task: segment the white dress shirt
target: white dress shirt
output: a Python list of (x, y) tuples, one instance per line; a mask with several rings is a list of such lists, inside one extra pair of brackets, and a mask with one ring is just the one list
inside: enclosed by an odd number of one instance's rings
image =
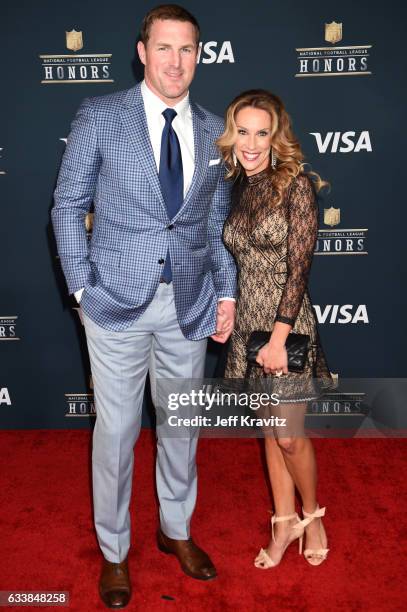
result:
[[(173, 107), (177, 114), (172, 123), (173, 128), (177, 135), (180, 145), (183, 170), (184, 187), (183, 192), (185, 197), (191, 184), (194, 172), (194, 138), (192, 116), (189, 100), (189, 92), (185, 97)], [(149, 134), (157, 169), (159, 173), (162, 134), (165, 123), (163, 112), (168, 106), (154, 93), (149, 88), (144, 79), (141, 84), (141, 90), (146, 116)], [(80, 302), (83, 290), (82, 288), (74, 294), (77, 301)], [(226, 300), (235, 301), (235, 298), (223, 297), (218, 300)]]
[[(185, 97), (172, 108), (176, 111), (177, 115), (172, 122), (172, 126), (177, 135), (180, 144), (182, 161), (184, 185), (184, 199), (191, 184), (194, 171), (194, 139), (192, 118), (192, 114), (189, 102), (189, 93)], [(141, 89), (147, 121), (148, 130), (158, 173), (159, 171), (162, 134), (165, 123), (164, 117), (161, 113), (169, 107), (163, 101), (150, 90), (144, 80), (141, 84)]]

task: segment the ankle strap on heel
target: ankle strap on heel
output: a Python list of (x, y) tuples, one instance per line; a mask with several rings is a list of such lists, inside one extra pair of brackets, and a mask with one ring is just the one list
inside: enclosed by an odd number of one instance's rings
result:
[(278, 522), (282, 522), (290, 520), (296, 518), (298, 522), (292, 527), (296, 527), (299, 523), (300, 519), (297, 513), (296, 512), (290, 515), (280, 516), (274, 515), (273, 514), (271, 518), (272, 532), (272, 538), (274, 543), (276, 543), (275, 539), (274, 530), (274, 524)]
[(325, 516), (326, 507), (321, 508), (320, 509), (318, 505), (316, 509), (313, 513), (307, 513), (303, 508), (302, 511), (305, 518), (295, 525), (295, 527), (301, 527), (305, 528), (307, 526), (316, 518), (320, 518), (324, 516)]

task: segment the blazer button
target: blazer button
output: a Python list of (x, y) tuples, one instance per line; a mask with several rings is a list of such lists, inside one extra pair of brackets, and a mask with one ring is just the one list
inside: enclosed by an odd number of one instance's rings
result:
[(162, 258), (161, 257), (158, 261), (158, 262), (160, 265), (164, 264), (165, 260)]
[(172, 230), (174, 228), (174, 224), (171, 224), (167, 226), (168, 231), (169, 230)]

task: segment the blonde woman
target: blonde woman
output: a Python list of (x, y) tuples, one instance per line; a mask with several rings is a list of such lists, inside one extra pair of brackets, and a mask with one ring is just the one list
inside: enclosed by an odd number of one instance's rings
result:
[[(329, 387), (332, 381), (318, 337), (315, 317), (307, 290), (307, 282), (317, 234), (318, 221), (315, 192), (325, 184), (316, 173), (305, 173), (301, 148), (292, 131), (290, 119), (280, 99), (266, 90), (252, 90), (240, 94), (227, 108), (225, 130), (217, 143), (228, 169), (227, 178), (234, 180), (233, 205), (224, 228), (224, 241), (238, 263), (239, 279), (236, 324), (232, 337), (226, 365), (225, 378), (247, 378), (260, 384), (266, 379), (279, 394), (280, 403), (274, 414), (287, 417), (288, 427), (283, 434), (274, 427), (273, 434), (265, 436), (265, 450), (274, 503), (274, 513), (271, 520), (272, 536), (266, 549), (261, 549), (255, 561), (255, 567), (266, 569), (279, 564), (288, 545), (298, 538), (301, 554), (303, 535), (306, 539), (304, 556), (311, 565), (318, 565), (326, 559), (328, 551), (327, 536), (321, 519), (326, 509), (319, 507), (316, 494), (317, 472), (312, 441), (304, 436), (303, 429), (307, 402), (318, 396), (315, 379)], [(289, 373), (287, 365), (286, 339), (291, 331), (311, 336), (305, 369), (302, 373)], [(257, 361), (260, 367), (248, 368), (246, 357), (247, 340), (254, 330), (271, 331), (270, 341), (259, 351)], [(295, 488), (301, 496), (303, 520), (295, 512)]]

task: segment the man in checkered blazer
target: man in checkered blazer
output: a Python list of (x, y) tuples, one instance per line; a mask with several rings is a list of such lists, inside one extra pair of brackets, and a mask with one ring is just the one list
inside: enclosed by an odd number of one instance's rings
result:
[[(225, 343), (233, 327), (236, 274), (234, 260), (222, 243), (222, 229), (230, 207), (230, 190), (215, 142), (223, 130), (223, 120), (189, 100), (188, 89), (195, 72), (200, 29), (194, 17), (176, 4), (154, 8), (144, 19), (138, 51), (145, 68), (145, 81), (128, 90), (83, 101), (73, 122), (59, 174), (52, 217), (59, 253), (69, 292), (74, 293), (81, 304), (93, 376), (97, 417), (93, 439), (93, 487), (95, 527), (104, 559), (99, 586), (102, 599), (108, 607), (122, 607), (130, 601), (131, 591), (127, 561), (130, 539), (130, 502), (133, 466), (133, 448), (140, 430), (145, 380), (149, 370), (153, 398), (157, 404), (157, 380), (202, 378), (208, 336)], [(167, 433), (165, 419), (157, 427), (157, 454), (156, 477), (160, 510), (159, 549), (175, 555), (188, 576), (205, 580), (217, 576), (209, 556), (190, 538), (190, 522), (196, 499), (197, 480), (195, 458), (198, 432)], [(93, 236), (88, 244), (84, 220), (94, 202)]]

